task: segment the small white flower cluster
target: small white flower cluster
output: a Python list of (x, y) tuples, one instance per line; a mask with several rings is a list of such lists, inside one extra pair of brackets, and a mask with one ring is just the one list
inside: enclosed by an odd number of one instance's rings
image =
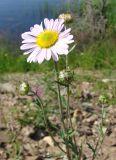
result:
[(59, 75), (59, 79), (62, 80), (63, 80), (68, 77), (68, 75), (66, 71), (64, 70), (60, 72)]

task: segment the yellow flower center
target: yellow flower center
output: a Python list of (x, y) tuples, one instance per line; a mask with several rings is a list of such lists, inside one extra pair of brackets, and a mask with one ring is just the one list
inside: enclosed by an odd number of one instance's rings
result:
[(59, 35), (57, 32), (49, 30), (46, 30), (42, 32), (41, 31), (40, 35), (37, 36), (37, 39), (36, 44), (38, 45), (42, 48), (48, 48), (54, 45), (58, 39)]

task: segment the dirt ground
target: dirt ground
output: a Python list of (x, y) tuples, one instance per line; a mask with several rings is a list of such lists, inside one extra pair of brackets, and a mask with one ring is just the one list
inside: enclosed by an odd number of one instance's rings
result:
[[(49, 114), (48, 119), (51, 124), (59, 127), (51, 128), (51, 132), (53, 132), (54, 137), (65, 150), (65, 147), (61, 139), (57, 134), (60, 124), (58, 112), (57, 95), (53, 93), (51, 88), (55, 86), (54, 85), (52, 75), (48, 74), (37, 74), (30, 73), (26, 74), (10, 74), (0, 75), (0, 160), (68, 160), (60, 151), (56, 146), (47, 132), (38, 119), (39, 124), (35, 121), (37, 117), (36, 114), (36, 108), (32, 96), (20, 96), (18, 92), (18, 87), (21, 81), (27, 81), (35, 89), (38, 85), (42, 90), (43, 98), (48, 107), (51, 111)], [(74, 81), (71, 86), (70, 91), (71, 97), (70, 102), (72, 122), (75, 129), (76, 136), (76, 140), (79, 145), (83, 144), (83, 152), (86, 156), (88, 160), (92, 160), (92, 154), (91, 150), (87, 147), (87, 142), (90, 142), (94, 147), (97, 142), (97, 128), (101, 121), (101, 106), (98, 100), (101, 95), (107, 95), (108, 99), (107, 103), (105, 104), (106, 116), (105, 124), (104, 125), (107, 129), (106, 135), (104, 141), (97, 154), (99, 160), (115, 160), (116, 154), (116, 78), (115, 71), (110, 74), (106, 72), (92, 71), (84, 71), (80, 70), (75, 72), (76, 76)], [(61, 93), (65, 96), (65, 90), (63, 87)], [(66, 123), (66, 118), (65, 109), (64, 110), (64, 120)]]

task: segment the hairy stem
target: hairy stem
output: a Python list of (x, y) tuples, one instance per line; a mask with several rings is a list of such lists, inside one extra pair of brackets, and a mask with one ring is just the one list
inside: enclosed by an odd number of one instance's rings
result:
[[(61, 95), (60, 89), (60, 85), (61, 84), (57, 83), (57, 86), (58, 98), (59, 106), (60, 116), (62, 128), (64, 132), (65, 133), (66, 133), (66, 129), (65, 124), (63, 118), (63, 109)], [(55, 62), (55, 65), (56, 77), (57, 82), (59, 81), (59, 74), (57, 62)], [(71, 160), (71, 157), (69, 148), (66, 144), (66, 148), (67, 156), (68, 160)]]
[[(67, 118), (68, 126), (70, 129), (70, 126), (72, 130), (74, 130), (71, 117), (70, 110), (70, 86), (68, 83), (67, 88)], [(66, 55), (66, 72), (68, 69), (68, 55)], [(77, 146), (76, 142), (76, 138), (74, 134), (73, 139), (75, 146)], [(77, 153), (78, 155), (78, 151), (77, 149)]]
[[(60, 85), (61, 84), (57, 83), (57, 89), (58, 97), (59, 108), (60, 114), (61, 123), (63, 131), (65, 132), (66, 127), (65, 126), (63, 118), (63, 109), (61, 95), (60, 89)], [(56, 77), (57, 82), (59, 81), (59, 74), (57, 62), (55, 62), (55, 65)]]

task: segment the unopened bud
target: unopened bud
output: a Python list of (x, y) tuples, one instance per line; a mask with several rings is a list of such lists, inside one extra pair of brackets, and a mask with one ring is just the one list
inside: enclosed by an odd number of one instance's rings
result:
[(20, 95), (27, 95), (29, 91), (30, 88), (28, 83), (24, 82), (22, 82), (19, 87), (19, 91)]
[(62, 19), (67, 23), (72, 22), (73, 19), (71, 14), (69, 13), (63, 14), (65, 13), (61, 14), (60, 14), (58, 18), (61, 19)]
[(59, 74), (59, 81), (65, 83), (66, 84), (70, 84), (72, 81), (74, 77), (74, 73), (68, 69), (69, 70), (62, 70)]

